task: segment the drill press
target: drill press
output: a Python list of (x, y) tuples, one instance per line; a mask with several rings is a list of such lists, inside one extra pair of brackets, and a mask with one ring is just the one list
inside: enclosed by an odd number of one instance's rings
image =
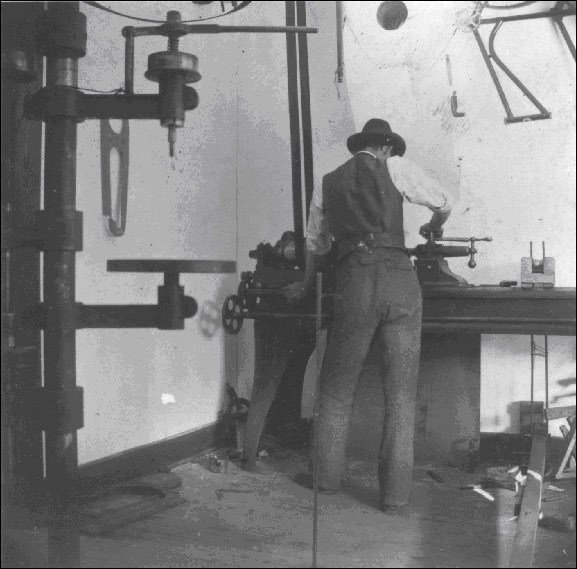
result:
[[(465, 279), (451, 271), (445, 258), (460, 257), (469, 257), (468, 265), (470, 269), (476, 267), (475, 255), (477, 251), (474, 244), (479, 241), (492, 241), (492, 237), (479, 238), (471, 237), (435, 238), (431, 233), (425, 243), (408, 250), (410, 255), (415, 257), (414, 263), (419, 281), (423, 286), (452, 286), (463, 287), (470, 286)], [(439, 242), (469, 242), (469, 246), (453, 246), (440, 244)]]

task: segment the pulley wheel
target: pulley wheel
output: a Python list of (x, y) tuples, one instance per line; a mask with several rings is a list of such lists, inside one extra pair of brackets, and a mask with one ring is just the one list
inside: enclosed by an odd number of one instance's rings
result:
[(198, 59), (195, 55), (183, 52), (175, 51), (167, 51), (163, 52), (158, 52), (150, 54), (148, 58), (148, 69), (145, 73), (145, 77), (152, 81), (159, 82), (160, 75), (163, 73), (175, 73), (184, 75), (185, 83), (193, 83), (200, 80), (201, 76), (198, 70)]
[(242, 306), (242, 301), (238, 295), (229, 295), (224, 302), (222, 312), (222, 321), (224, 329), (230, 334), (234, 335), (239, 333), (243, 323)]

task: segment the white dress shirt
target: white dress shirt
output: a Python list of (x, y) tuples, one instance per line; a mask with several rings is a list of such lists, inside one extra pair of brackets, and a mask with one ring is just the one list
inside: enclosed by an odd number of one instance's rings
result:
[[(392, 182), (407, 202), (424, 206), (435, 212), (445, 213), (452, 209), (452, 196), (448, 191), (419, 167), (405, 158), (394, 156), (387, 159), (387, 165)], [(322, 186), (318, 183), (314, 189), (309, 211), (309, 216), (307, 228), (307, 250), (319, 255), (324, 255), (330, 250), (333, 240), (323, 210)], [(374, 154), (364, 150), (357, 153), (366, 153), (376, 158)]]

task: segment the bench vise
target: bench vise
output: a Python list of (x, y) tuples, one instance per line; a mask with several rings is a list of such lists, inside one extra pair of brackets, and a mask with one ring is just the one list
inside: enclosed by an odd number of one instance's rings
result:
[[(451, 271), (445, 258), (456, 257), (469, 257), (468, 266), (472, 268), (476, 267), (475, 255), (477, 251), (475, 247), (475, 242), (482, 241), (492, 242), (492, 237), (480, 238), (471, 237), (435, 238), (430, 234), (426, 242), (408, 250), (409, 254), (415, 257), (414, 263), (418, 279), (422, 286), (469, 286), (466, 280)], [(440, 244), (440, 242), (468, 242), (470, 246), (451, 246)]]

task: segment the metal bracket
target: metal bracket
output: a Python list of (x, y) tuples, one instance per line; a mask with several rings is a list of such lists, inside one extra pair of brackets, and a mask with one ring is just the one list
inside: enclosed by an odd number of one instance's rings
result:
[[(117, 237), (124, 235), (126, 226), (129, 171), (129, 119), (122, 120), (122, 130), (117, 134), (112, 128), (109, 120), (102, 119), (100, 123), (101, 151), (102, 208), (102, 214), (107, 217), (110, 233)], [(111, 159), (111, 153), (114, 149), (118, 152), (117, 202), (114, 207), (114, 213), (118, 215), (113, 215), (112, 204)]]
[[(451, 109), (453, 117), (458, 118), (464, 117), (466, 113), (458, 111), (458, 103), (456, 90), (453, 90), (450, 100)], [(450, 57), (447, 53), (446, 58), (446, 65), (449, 85), (452, 89), (452, 74)]]
[(458, 103), (456, 91), (453, 91), (453, 93), (450, 100), (451, 104), (451, 109), (453, 117), (460, 118), (465, 116), (465, 113), (463, 112), (458, 111)]
[[(470, 25), (472, 29), (506, 112), (505, 124), (531, 121), (551, 118), (551, 114), (539, 101), (533, 94), (505, 64), (497, 55), (494, 48), (495, 37), (504, 22), (549, 18), (556, 22), (575, 59), (575, 48), (570, 39), (561, 18), (570, 15), (575, 15), (575, 9), (562, 9), (561, 3), (557, 3), (556, 7), (550, 11), (506, 17), (489, 18), (480, 20), (477, 25)], [(493, 65), (493, 61), (523, 93), (539, 111), (539, 113), (518, 116), (514, 115)], [(490, 34), (487, 51), (483, 40), (478, 30), (478, 26), (484, 24), (495, 24)]]

